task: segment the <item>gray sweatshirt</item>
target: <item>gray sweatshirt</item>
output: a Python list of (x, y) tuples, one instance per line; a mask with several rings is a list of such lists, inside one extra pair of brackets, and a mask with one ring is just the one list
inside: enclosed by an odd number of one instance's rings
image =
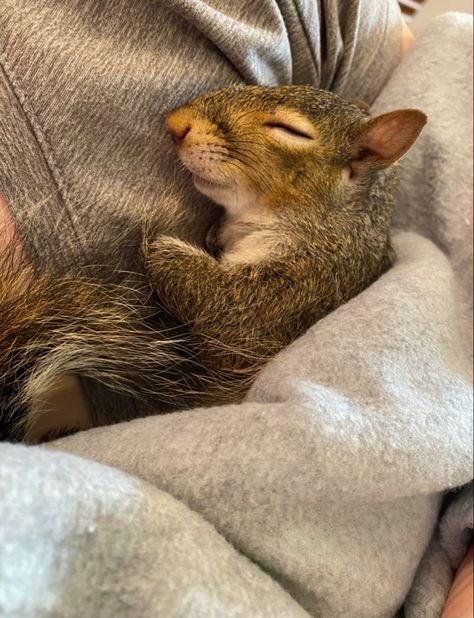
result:
[(373, 101), (401, 57), (401, 18), (396, 0), (135, 0), (0, 0), (0, 190), (5, 196), (31, 259), (39, 270), (88, 266), (97, 275), (106, 264), (129, 266), (137, 247), (121, 241), (124, 229), (146, 217), (185, 213), (186, 225), (182, 225), (182, 234), (199, 242), (212, 211), (176, 164), (174, 151), (163, 125), (164, 116), (172, 108), (212, 88), (239, 83), (270, 85), (305, 83), (334, 91), (346, 97)]

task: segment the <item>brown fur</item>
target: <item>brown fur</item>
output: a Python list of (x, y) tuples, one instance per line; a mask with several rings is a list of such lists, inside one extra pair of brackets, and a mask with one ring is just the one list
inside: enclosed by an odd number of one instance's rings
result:
[[(202, 97), (169, 115), (168, 127), (178, 144), (184, 161), (186, 148), (193, 148), (192, 160), (205, 161), (197, 172), (232, 185), (220, 203), (229, 209), (210, 233), (210, 253), (174, 237), (145, 234), (142, 257), (152, 285), (112, 285), (82, 277), (33, 277), (30, 283), (12, 268), (0, 281), (0, 438), (25, 439), (46, 410), (49, 393), (60, 387), (62, 376), (73, 375), (93, 388), (98, 385), (106, 390), (108, 405), (90, 409), (92, 426), (154, 413), (241, 399), (262, 366), (276, 353), (321, 318), (367, 287), (389, 267), (393, 259), (388, 232), (397, 172), (388, 166), (410, 147), (424, 124), (424, 115), (411, 109), (372, 120), (359, 108), (330, 93), (307, 87), (231, 88)], [(310, 135), (295, 139), (292, 127)]]
[[(411, 146), (427, 119), (417, 110), (394, 112), (370, 121), (360, 106), (351, 104), (331, 93), (308, 87), (289, 86), (277, 88), (252, 87), (228, 89), (208, 94), (173, 112), (168, 119), (168, 127), (178, 144), (181, 158), (192, 172), (230, 188), (223, 189), (204, 186), (204, 191), (227, 209), (222, 225), (247, 227), (249, 236), (253, 235), (252, 223), (246, 224), (246, 211), (253, 210), (252, 219), (262, 220), (255, 239), (273, 236), (278, 241), (253, 263), (226, 261), (225, 249), (218, 260), (195, 247), (168, 236), (157, 238), (147, 249), (150, 276), (160, 299), (200, 339), (201, 361), (218, 372), (254, 375), (266, 361), (322, 317), (366, 288), (390, 266), (393, 256), (389, 240), (389, 226), (397, 171), (389, 166)], [(288, 129), (307, 134), (310, 139), (287, 139)], [(243, 194), (242, 204), (235, 204), (235, 192)], [(349, 169), (355, 178), (348, 179)]]
[[(177, 395), (185, 406), (190, 406), (205, 389), (199, 383), (199, 368), (195, 360), (194, 343), (188, 332), (171, 317), (150, 304), (150, 292), (147, 286), (116, 285), (82, 277), (32, 276), (27, 267), (10, 264), (0, 279), (0, 430), (0, 439), (36, 441), (39, 427), (49, 425), (42, 420), (50, 413), (57, 417), (59, 412), (50, 408), (65, 399), (64, 386), (71, 382), (70, 376), (76, 376), (91, 390), (97, 390), (100, 404), (96, 407), (90, 401), (90, 418), (87, 424), (95, 426), (117, 422), (157, 412), (166, 412), (176, 409)], [(63, 410), (63, 421), (55, 428), (62, 432), (68, 429), (68, 410)], [(102, 406), (103, 389), (106, 394), (107, 406)]]

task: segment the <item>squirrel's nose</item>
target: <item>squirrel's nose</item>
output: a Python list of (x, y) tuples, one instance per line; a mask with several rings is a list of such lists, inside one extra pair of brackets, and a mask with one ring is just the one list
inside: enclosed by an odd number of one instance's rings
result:
[(178, 112), (174, 112), (169, 115), (167, 119), (166, 124), (167, 129), (176, 145), (178, 146), (182, 144), (187, 136), (191, 130), (191, 126), (189, 122), (189, 118), (185, 118), (183, 115)]
[(184, 128), (177, 129), (173, 128), (168, 128), (168, 130), (175, 144), (178, 146), (183, 142), (186, 136), (187, 136), (191, 129), (191, 127), (187, 126)]

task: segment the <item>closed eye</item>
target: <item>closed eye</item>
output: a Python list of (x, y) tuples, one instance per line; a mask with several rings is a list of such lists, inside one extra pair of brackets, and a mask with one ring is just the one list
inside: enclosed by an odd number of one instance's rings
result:
[(263, 126), (279, 131), (293, 137), (302, 138), (305, 140), (313, 140), (313, 137), (304, 131), (291, 125), (278, 122), (266, 121)]

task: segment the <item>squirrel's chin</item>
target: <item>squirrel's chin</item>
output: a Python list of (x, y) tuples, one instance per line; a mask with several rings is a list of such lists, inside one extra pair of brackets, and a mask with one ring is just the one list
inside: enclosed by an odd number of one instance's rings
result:
[(197, 174), (193, 174), (193, 179), (195, 184), (198, 188), (202, 187), (217, 188), (225, 188), (229, 186), (221, 182), (218, 182), (204, 177)]
[(194, 184), (198, 191), (211, 199), (217, 203), (220, 204), (228, 199), (229, 195), (235, 190), (235, 186), (231, 183), (217, 182), (193, 173), (193, 178)]

